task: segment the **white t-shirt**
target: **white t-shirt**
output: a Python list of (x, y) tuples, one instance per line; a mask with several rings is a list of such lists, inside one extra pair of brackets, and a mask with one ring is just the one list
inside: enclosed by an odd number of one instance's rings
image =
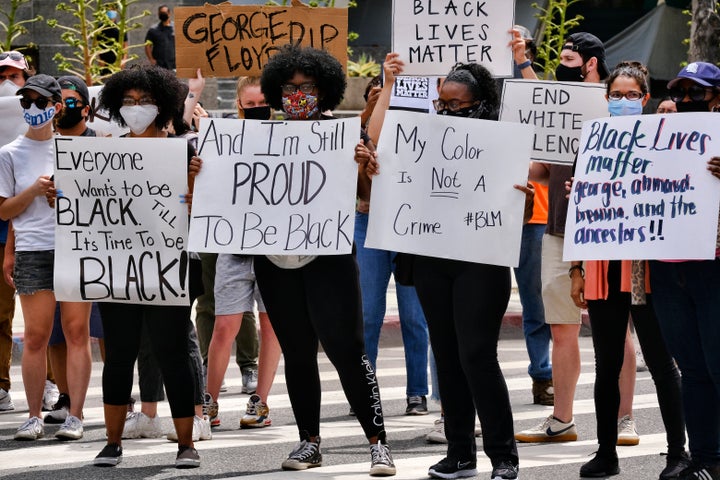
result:
[[(39, 141), (33, 140), (22, 135), (0, 149), (0, 197), (9, 198), (19, 194), (33, 184), (42, 175), (52, 175), (54, 168), (54, 139)], [(54, 210), (48, 206), (46, 196), (36, 196), (28, 208), (12, 219), (13, 228), (15, 232), (15, 251), (41, 251), (54, 249), (55, 219)]]

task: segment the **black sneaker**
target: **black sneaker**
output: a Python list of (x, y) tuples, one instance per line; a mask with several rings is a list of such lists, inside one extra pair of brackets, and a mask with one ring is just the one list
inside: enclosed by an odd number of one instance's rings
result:
[(433, 478), (452, 479), (477, 476), (476, 460), (471, 460), (461, 461), (447, 457), (429, 468), (428, 475)]
[(491, 476), (491, 480), (504, 480), (511, 479), (513, 480), (518, 478), (518, 473), (519, 469), (518, 465), (510, 461), (501, 461), (498, 465), (494, 467)]
[(44, 424), (60, 424), (64, 423), (69, 413), (70, 405), (70, 398), (68, 394), (60, 393), (57, 401), (53, 406), (50, 412), (45, 415), (44, 420)]
[(95, 458), (93, 462), (94, 466), (105, 467), (110, 467), (118, 465), (121, 461), (122, 457), (122, 447), (116, 443), (107, 444)]
[(175, 467), (179, 469), (192, 468), (196, 468), (200, 466), (200, 458), (198, 453), (196, 449), (188, 446), (180, 445), (177, 454), (175, 463)]
[(407, 406), (406, 410), (405, 415), (427, 415), (428, 413), (426, 396), (408, 396), (407, 399)]
[(680, 455), (662, 454), (660, 455), (667, 455), (666, 467), (661, 471), (659, 478), (661, 480), (675, 480), (679, 478), (680, 474), (691, 466), (691, 461), (688, 454), (684, 450)]
[(390, 453), (390, 449), (386, 442), (385, 432), (381, 432), (378, 436), (378, 444), (370, 444), (371, 460), (371, 466), (369, 474), (371, 476), (392, 476), (396, 474), (396, 469), (392, 457)]
[(580, 473), (580, 477), (603, 477), (620, 474), (619, 464), (617, 454), (604, 454), (596, 453), (595, 457), (590, 461), (581, 466)]
[(320, 436), (316, 436), (316, 442), (312, 442), (307, 439), (300, 441), (289, 455), (287, 459), (283, 462), (281, 466), (283, 470), (304, 470), (309, 468), (320, 467), (322, 464), (322, 455), (319, 448), (320, 440)]
[(720, 480), (720, 465), (708, 466), (710, 465), (692, 465), (683, 471), (678, 478), (680, 480)]

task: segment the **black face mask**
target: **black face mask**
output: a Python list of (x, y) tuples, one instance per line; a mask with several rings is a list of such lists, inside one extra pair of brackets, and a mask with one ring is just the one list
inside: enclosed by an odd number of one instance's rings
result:
[(574, 82), (581, 82), (584, 80), (584, 76), (582, 72), (582, 66), (574, 67), (568, 67), (560, 63), (555, 70), (555, 76), (557, 81)]
[(703, 101), (678, 102), (677, 101), (676, 106), (678, 113), (691, 112), (706, 112), (710, 111), (709, 106), (709, 101), (701, 100)]
[(71, 128), (75, 126), (83, 120), (82, 111), (83, 107), (76, 108), (72, 108), (64, 107), (60, 115), (56, 119), (56, 123), (57, 127), (63, 129), (67, 129)]
[(266, 120), (270, 119), (271, 113), (271, 108), (268, 106), (259, 106), (261, 107), (244, 108), (243, 111), (245, 119), (254, 120)]
[(454, 111), (447, 109), (441, 110), (437, 112), (440, 115), (444, 115), (458, 117), (476, 117), (476, 113), (479, 109), (481, 112), (482, 105), (481, 104), (477, 105), (474, 105)]
[(162, 13), (159, 13), (158, 17), (161, 22), (164, 22), (168, 20), (169, 18), (169, 14), (164, 12), (160, 12)]

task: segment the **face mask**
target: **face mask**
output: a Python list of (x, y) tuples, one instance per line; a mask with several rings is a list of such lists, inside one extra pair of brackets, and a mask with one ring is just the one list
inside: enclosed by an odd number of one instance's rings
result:
[(169, 15), (170, 14), (162, 12), (164, 13), (159, 13), (158, 17), (161, 22), (164, 22), (168, 20), (169, 19)]
[(641, 114), (643, 109), (642, 102), (640, 99), (636, 100), (629, 100), (625, 98), (622, 98), (618, 100), (612, 100), (608, 102), (608, 110), (611, 116), (616, 116), (637, 115)]
[(0, 96), (15, 96), (20, 87), (18, 87), (15, 83), (10, 80), (4, 80), (0, 85)]
[(269, 106), (259, 106), (261, 107), (244, 108), (243, 110), (244, 118), (251, 120), (268, 120), (271, 114), (271, 110)]
[(581, 82), (585, 79), (582, 73), (582, 66), (574, 67), (568, 67), (560, 63), (555, 70), (555, 74), (556, 80), (560, 81), (571, 82)]
[(82, 111), (84, 107), (76, 108), (72, 108), (64, 107), (60, 114), (56, 118), (56, 126), (62, 129), (67, 129), (71, 128), (75, 126), (83, 120)]
[(312, 118), (316, 115), (319, 109), (318, 106), (318, 97), (310, 94), (305, 94), (298, 90), (293, 94), (289, 96), (283, 96), (282, 101), (283, 110), (293, 119), (302, 120)]
[(159, 111), (157, 105), (136, 105), (134, 106), (124, 106), (120, 108), (120, 113), (125, 123), (135, 135), (139, 135), (146, 131), (147, 129), (153, 122), (157, 116)]
[(55, 114), (55, 108), (51, 101), (44, 110), (39, 109), (34, 103), (29, 109), (23, 109), (23, 114), (25, 121), (31, 128), (36, 129), (42, 128), (52, 120)]
[(438, 111), (438, 114), (443, 115), (458, 117), (471, 117), (479, 109), (480, 105), (475, 105), (454, 111), (447, 109)]
[(703, 101), (677, 102), (676, 106), (678, 113), (691, 112), (709, 112), (709, 101)]

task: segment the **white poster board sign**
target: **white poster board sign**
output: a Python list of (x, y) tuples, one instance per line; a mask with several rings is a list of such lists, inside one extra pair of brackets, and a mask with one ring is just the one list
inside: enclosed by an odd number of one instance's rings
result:
[(576, 82), (551, 82), (531, 80), (508, 79), (504, 81), (500, 114), (501, 121), (536, 125), (531, 160), (550, 163), (572, 165), (576, 156), (583, 122), (590, 119), (609, 116), (607, 102), (605, 98), (605, 86), (601, 84)]
[(352, 251), (357, 180), (357, 165), (354, 160), (354, 148), (360, 139), (360, 118), (317, 121), (261, 121), (226, 119), (202, 119), (199, 140), (199, 154), (203, 160), (202, 169), (195, 182), (190, 233), (190, 250), (200, 252), (288, 255), (346, 254)]
[(514, 184), (525, 185), (527, 181), (529, 156), (532, 138), (532, 126), (526, 125), (409, 112), (391, 111), (386, 115), (378, 147), (378, 157), (382, 172), (373, 179), (369, 222), (366, 247), (495, 265), (518, 266), (525, 195), (513, 188)]
[(408, 75), (446, 75), (456, 63), (479, 63), (486, 67), (495, 77), (513, 77), (512, 51), (508, 44), (511, 39), (509, 32), (514, 23), (515, 2), (506, 0), (471, 1), (459, 0), (393, 0), (392, 51), (397, 52), (405, 63), (404, 73)]
[(59, 301), (90, 301), (174, 305), (189, 305), (187, 274), (188, 270), (187, 237), (187, 205), (180, 203), (180, 196), (187, 193), (187, 142), (183, 139), (57, 137), (54, 181), (62, 195), (56, 199), (56, 216), (55, 295)]
[(577, 166), (569, 204), (564, 243), (564, 260), (714, 259), (720, 200), (720, 181), (708, 172), (706, 162), (713, 156), (720, 155), (720, 126), (714, 113), (633, 116), (598, 119), (586, 122), (583, 127)]
[(437, 87), (438, 77), (397, 76), (391, 94), (390, 105), (390, 109), (394, 109), (409, 110), (421, 112), (434, 112), (432, 101), (438, 98), (438, 91)]

